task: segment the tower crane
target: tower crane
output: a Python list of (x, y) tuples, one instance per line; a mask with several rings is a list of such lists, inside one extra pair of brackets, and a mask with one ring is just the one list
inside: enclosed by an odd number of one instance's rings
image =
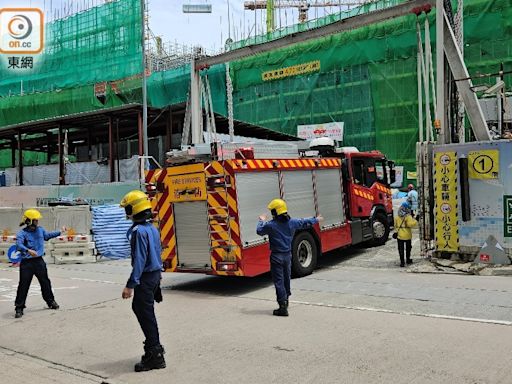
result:
[(371, 2), (373, 0), (359, 0), (361, 1), (353, 0), (333, 0), (331, 1), (323, 0), (253, 0), (252, 1), (248, 0), (244, 2), (244, 9), (253, 11), (267, 9), (267, 32), (272, 32), (275, 28), (275, 9), (280, 8), (297, 8), (299, 13), (299, 23), (305, 23), (308, 19), (308, 12), (309, 8), (316, 7), (349, 6), (353, 6), (360, 5)]

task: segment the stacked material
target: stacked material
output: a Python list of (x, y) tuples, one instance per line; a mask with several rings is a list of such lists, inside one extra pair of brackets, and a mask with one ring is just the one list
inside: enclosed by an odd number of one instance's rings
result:
[(49, 251), (55, 263), (55, 264), (86, 263), (91, 263), (96, 262), (96, 255), (95, 244), (92, 240), (92, 235), (83, 235), (65, 234), (51, 240), (47, 248), (47, 254)]
[[(36, 207), (43, 216), (39, 223), (48, 233), (57, 230), (63, 227), (67, 227), (69, 231), (58, 238), (50, 240), (45, 246), (46, 253), (45, 257), (46, 263), (81, 263), (96, 262), (96, 256), (95, 245), (90, 234), (92, 223), (92, 214), (88, 205), (78, 205), (75, 206)], [(19, 207), (2, 207), (0, 210), (0, 217), (2, 217), (0, 224), (0, 262), (9, 262), (8, 256), (9, 250), (14, 251), (13, 247), (16, 241), (16, 234), (21, 228), (19, 225), (25, 208)]]
[(92, 229), (96, 246), (99, 254), (103, 257), (113, 259), (126, 258), (130, 256), (130, 246), (126, 234), (132, 224), (130, 220), (127, 220), (124, 210), (117, 205), (106, 205), (92, 208)]

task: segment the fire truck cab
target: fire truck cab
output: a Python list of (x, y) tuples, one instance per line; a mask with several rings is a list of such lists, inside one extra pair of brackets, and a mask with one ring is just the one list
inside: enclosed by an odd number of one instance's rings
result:
[(270, 271), (268, 239), (255, 234), (259, 214), (265, 213), (268, 202), (276, 198), (283, 198), (287, 203), (290, 216), (297, 217), (324, 216), (324, 221), (311, 228), (296, 233), (292, 244), (292, 270), (295, 277), (311, 274), (321, 253), (361, 243), (380, 245), (387, 241), (393, 218), (390, 185), (394, 177), (393, 165), (378, 151), (362, 152), (352, 149), (333, 149), (323, 145), (311, 146), (317, 153), (312, 157), (305, 153), (274, 151), (270, 153), (287, 153), (286, 157), (269, 156), (269, 150), (259, 152), (257, 144), (250, 147), (229, 143), (212, 147), (213, 156), (200, 159), (189, 155), (183, 163), (177, 162), (166, 168), (147, 171), (146, 180), (160, 231), (163, 250), (162, 257), (166, 271), (205, 273), (215, 275), (253, 276)]

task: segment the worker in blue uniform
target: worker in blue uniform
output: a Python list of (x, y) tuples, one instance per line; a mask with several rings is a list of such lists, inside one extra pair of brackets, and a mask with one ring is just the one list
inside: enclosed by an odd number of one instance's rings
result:
[(418, 193), (415, 189), (414, 185), (413, 184), (409, 184), (407, 188), (408, 188), (408, 192), (406, 201), (410, 204), (411, 208), (411, 213), (412, 217), (415, 217), (418, 212)]
[(288, 214), (287, 206), (285, 201), (281, 199), (274, 199), (269, 203), (268, 208), (271, 212), (272, 216), (272, 220), (268, 221), (266, 215), (259, 216), (259, 221), (257, 225), (257, 234), (261, 236), (268, 235), (269, 239), (271, 253), (270, 257), (271, 273), (276, 292), (277, 300), (279, 308), (273, 311), (273, 315), (278, 316), (288, 316), (288, 299), (291, 294), (290, 283), (291, 276), (292, 244), (295, 232), (300, 229), (308, 228), (322, 220), (322, 216), (301, 219), (291, 218)]
[(48, 232), (37, 224), (42, 217), (41, 213), (35, 209), (29, 209), (24, 212), (20, 225), (25, 227), (16, 234), (16, 249), (20, 252), (21, 260), (19, 267), (20, 272), (20, 276), (15, 303), (15, 318), (21, 318), (24, 313), (25, 304), (33, 276), (35, 275), (39, 282), (43, 298), (50, 309), (60, 309), (55, 300), (45, 261), (42, 259), (45, 253), (44, 246), (44, 242), (61, 235), (61, 231)]
[(132, 272), (122, 293), (122, 298), (127, 299), (133, 296), (132, 309), (137, 318), (145, 337), (144, 346), (144, 354), (139, 362), (134, 367), (136, 372), (146, 371), (165, 368), (164, 349), (160, 342), (158, 326), (154, 309), (154, 302), (162, 302), (160, 284), (162, 267), (161, 254), (161, 243), (158, 231), (152, 223), (152, 210), (150, 201), (145, 193), (138, 190), (134, 190), (125, 195), (120, 204), (125, 210), (127, 217), (134, 222), (127, 234), (131, 248), (131, 256)]

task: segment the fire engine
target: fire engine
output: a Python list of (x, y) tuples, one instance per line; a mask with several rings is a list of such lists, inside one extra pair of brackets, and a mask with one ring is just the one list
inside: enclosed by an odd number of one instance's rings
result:
[(311, 149), (317, 150), (314, 157), (306, 156), (309, 151), (293, 156), (285, 151), (275, 151), (271, 153), (287, 153), (286, 158), (269, 155), (255, 144), (250, 147), (228, 143), (212, 149), (213, 156), (194, 156), (165, 168), (150, 170), (146, 173), (146, 187), (151, 198), (161, 236), (163, 250), (162, 259), (166, 271), (203, 273), (213, 275), (255, 276), (270, 271), (268, 239), (255, 234), (258, 216), (266, 211), (266, 206), (272, 199), (281, 198), (287, 202), (289, 214), (294, 217), (308, 217), (322, 215), (325, 220), (311, 228), (295, 233), (292, 249), (292, 273), (298, 277), (311, 274), (321, 253), (361, 243), (378, 245), (386, 243), (393, 221), (393, 215), (390, 185), (394, 180), (394, 164), (378, 151), (360, 152), (353, 148), (334, 148), (330, 139), (323, 138), (312, 142)]

